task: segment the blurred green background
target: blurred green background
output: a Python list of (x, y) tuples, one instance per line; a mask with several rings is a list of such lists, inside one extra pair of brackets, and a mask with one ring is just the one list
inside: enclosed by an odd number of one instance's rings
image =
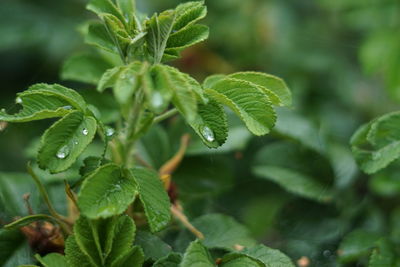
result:
[[(181, 197), (189, 217), (194, 218), (208, 212), (223, 212), (234, 216), (248, 227), (254, 237), (272, 247), (280, 248), (296, 260), (305, 255), (311, 260), (311, 266), (337, 266), (337, 249), (346, 234), (356, 229), (383, 236), (397, 236), (395, 242), (400, 242), (398, 211), (400, 187), (400, 164), (396, 163), (387, 169), (369, 177), (359, 172), (351, 156), (348, 143), (352, 134), (363, 123), (377, 116), (399, 108), (400, 94), (400, 2), (395, 0), (207, 0), (208, 14), (205, 24), (210, 27), (210, 38), (204, 43), (185, 52), (182, 59), (173, 64), (200, 80), (209, 74), (248, 70), (262, 71), (282, 77), (293, 91), (294, 105), (291, 111), (279, 111), (281, 122), (270, 136), (252, 139), (240, 123), (231, 122), (233, 133), (228, 146), (213, 154), (194, 143), (189, 150), (188, 156), (174, 177), (180, 189)], [(92, 16), (85, 8), (86, 0), (0, 0), (0, 74), (1, 80), (0, 107), (16, 111), (15, 94), (38, 82), (59, 83), (84, 91), (93, 89), (89, 86), (60, 80), (59, 75), (64, 60), (72, 53), (87, 50), (78, 31), (79, 25)], [(0, 172), (23, 172), (31, 153), (32, 141), (39, 136), (49, 123), (10, 124), (0, 135)], [(326, 204), (287, 190), (262, 177), (256, 169), (259, 165), (278, 166), (297, 171), (322, 183), (332, 193)], [(171, 141), (153, 151), (146, 152), (158, 166), (175, 151), (181, 133), (172, 125), (164, 125), (165, 129), (153, 130)], [(184, 1), (172, 0), (138, 0), (139, 9), (147, 14), (173, 7)], [(365, 249), (350, 259), (341, 262), (357, 262), (363, 267)], [(150, 134), (142, 142), (152, 144), (153, 140)]]

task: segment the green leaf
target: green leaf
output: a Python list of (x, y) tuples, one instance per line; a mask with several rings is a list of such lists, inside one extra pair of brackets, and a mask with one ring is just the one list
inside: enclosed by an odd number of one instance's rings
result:
[(149, 53), (152, 57), (154, 63), (160, 63), (167, 45), (168, 38), (172, 30), (173, 25), (175, 18), (175, 13), (171, 10), (163, 11), (160, 15), (154, 14), (146, 23), (147, 30), (148, 34), (146, 36), (147, 48)]
[(121, 55), (126, 56), (127, 47), (128, 47), (131, 41), (131, 39), (126, 29), (124, 24), (115, 16), (111, 14), (101, 14), (101, 17), (108, 32), (112, 37), (114, 44), (116, 44), (119, 51)]
[(284, 254), (278, 250), (267, 247), (261, 244), (250, 248), (245, 248), (238, 252), (234, 252), (225, 256), (222, 262), (229, 261), (241, 255), (252, 259), (256, 262), (261, 262), (263, 267), (295, 267), (292, 261)]
[(120, 167), (114, 164), (108, 164), (100, 167), (86, 178), (82, 185), (82, 186), (78, 199), (78, 204), (82, 213), (86, 216), (93, 219), (100, 218), (105, 218), (120, 214), (126, 210), (127, 208), (135, 199), (138, 189), (135, 182), (126, 171), (121, 170)]
[[(84, 177), (96, 170), (101, 164), (102, 162), (102, 158), (98, 157), (91, 156), (89, 157), (88, 157), (83, 160), (84, 165), (80, 168), (79, 173), (82, 177)], [(105, 163), (110, 163), (110, 161), (109, 161)]]
[(261, 166), (257, 166), (253, 167), (253, 171), (256, 175), (261, 177), (272, 181), (278, 184), (288, 191), (299, 196), (310, 199), (318, 201), (323, 203), (332, 200), (332, 194), (330, 189), (311, 178), (303, 174), (293, 170), (276, 166), (265, 165)]
[(235, 177), (233, 165), (228, 159), (221, 157), (195, 157), (191, 159), (188, 158), (184, 160), (180, 167), (173, 173), (173, 180), (177, 185), (179, 189), (184, 195), (200, 197), (206, 199), (212, 196), (216, 197), (222, 193), (231, 189), (234, 183), (234, 177)]
[(74, 109), (85, 111), (86, 109), (86, 104), (83, 98), (74, 90), (55, 84), (51, 85), (47, 84), (37, 84), (32, 86), (27, 90), (18, 94), (17, 103), (20, 103), (24, 107), (21, 111), (15, 114), (11, 115), (0, 110), (0, 121), (15, 122), (25, 122), (44, 119), (48, 118), (61, 117), (69, 113)]
[(138, 77), (140, 73), (143, 66), (142, 62), (133, 62), (125, 68), (120, 71), (118, 77), (115, 82), (113, 89), (114, 95), (117, 101), (121, 104), (125, 104), (132, 99), (133, 94), (138, 87), (139, 86)]
[(4, 226), (4, 228), (9, 230), (21, 228), (20, 227), (26, 226), (34, 222), (39, 221), (48, 221), (53, 222), (56, 220), (52, 217), (44, 214), (34, 214), (36, 215), (32, 215), (21, 218), (11, 223)]
[(202, 242), (207, 248), (212, 249), (218, 248), (221, 249), (234, 250), (236, 245), (246, 246), (251, 246), (255, 244), (255, 240), (251, 238), (248, 230), (242, 225), (237, 222), (231, 217), (220, 214), (208, 214), (198, 218), (193, 221), (193, 225), (201, 232), (204, 234), (205, 238)]
[(271, 101), (274, 105), (285, 106), (289, 106), (292, 104), (292, 100), (291, 93), (289, 89), (283, 80), (275, 76), (268, 74), (257, 72), (239, 72), (228, 75), (228, 77), (246, 81), (250, 82), (258, 86), (267, 94)]
[(325, 153), (326, 147), (325, 141), (321, 136), (321, 134), (317, 127), (309, 120), (295, 112), (291, 110), (285, 109), (277, 109), (277, 115), (278, 119), (276, 124), (274, 130), (280, 134), (297, 141), (303, 145), (323, 154)]
[(207, 26), (193, 24), (205, 17), (207, 11), (203, 2), (189, 2), (180, 5), (174, 10), (167, 10), (159, 15), (155, 14), (152, 18), (147, 21), (147, 46), (149, 54), (152, 55), (154, 63), (159, 63), (162, 61), (166, 61), (175, 59), (179, 57), (179, 52), (185, 48), (195, 44), (208, 38), (209, 31)]
[(160, 114), (166, 110), (170, 104), (170, 102), (173, 93), (168, 85), (165, 84), (165, 76), (163, 72), (162, 73), (163, 68), (157, 65), (155, 65), (148, 69), (144, 74), (142, 78), (142, 85), (144, 90), (145, 96), (147, 99), (148, 105), (150, 110), (156, 114)]
[(209, 35), (209, 28), (204, 25), (189, 25), (179, 31), (172, 34), (170, 36), (167, 43), (167, 47), (166, 52), (175, 51), (179, 51), (203, 41), (207, 39)]
[(10, 230), (0, 229), (0, 266), (2, 266), (7, 263), (10, 258), (16, 253), (18, 249), (23, 243), (25, 239), (21, 232), (18, 230)]
[(17, 95), (24, 101), (24, 96), (39, 94), (50, 96), (55, 96), (68, 102), (69, 102), (72, 107), (83, 112), (86, 110), (87, 105), (83, 97), (78, 93), (74, 90), (65, 87), (57, 84), (49, 84), (39, 83), (41, 84), (36, 84), (32, 86), (27, 90)]
[[(173, 104), (186, 119), (189, 122), (193, 121), (197, 113), (197, 109), (196, 92), (201, 95), (201, 87), (195, 80), (188, 75), (181, 72), (175, 68), (169, 66), (158, 64), (153, 67), (151, 71), (154, 76), (154, 91), (149, 101), (150, 103), (154, 102), (154, 95), (157, 91), (161, 94), (162, 102), (161, 100), (160, 110), (167, 106), (170, 98)], [(153, 106), (159, 106), (153, 104)]]
[(120, 10), (115, 5), (111, 0), (90, 0), (89, 4), (87, 5), (87, 9), (91, 11), (100, 16), (104, 14), (109, 14), (113, 15), (118, 18), (121, 22), (124, 22), (125, 20), (124, 16), (122, 15)]
[(112, 267), (142, 267), (144, 262), (144, 255), (143, 251), (140, 247), (134, 246), (136, 247), (131, 248), (127, 253), (120, 256), (111, 266)]
[(114, 43), (109, 34), (104, 24), (99, 22), (91, 22), (88, 27), (88, 31), (85, 37), (85, 42), (96, 47), (115, 54), (119, 54), (119, 52), (118, 48)]
[(215, 265), (211, 256), (207, 249), (202, 245), (200, 241), (195, 241), (190, 244), (185, 253), (181, 262), (180, 267), (214, 267), (217, 265)]
[(162, 258), (161, 258), (154, 263), (152, 267), (179, 267), (182, 260), (182, 256), (180, 254), (176, 253), (171, 253), (166, 256)]
[(139, 140), (137, 147), (138, 152), (144, 160), (148, 163), (155, 169), (159, 169), (164, 163), (170, 159), (172, 155), (171, 146), (169, 142), (169, 137), (166, 130), (160, 125), (156, 124), (147, 131), (145, 135)]
[(204, 144), (211, 148), (216, 148), (224, 144), (227, 138), (228, 134), (228, 130), (227, 117), (225, 112), (222, 106), (215, 101), (211, 100), (206, 104), (200, 104), (198, 107), (198, 113), (194, 121), (189, 122), (190, 125), (202, 140)]
[(96, 54), (90, 53), (80, 53), (73, 56), (66, 60), (63, 66), (61, 73), (61, 78), (65, 80), (72, 80), (96, 85), (99, 81), (105, 71), (111, 67), (112, 67), (110, 63), (100, 56)]
[(104, 72), (99, 81), (97, 86), (97, 90), (100, 92), (102, 92), (107, 88), (112, 87), (114, 86), (116, 81), (120, 75), (123, 70), (125, 70), (125, 66), (119, 66), (107, 70)]
[[(32, 191), (32, 183), (31, 178), (28, 173), (5, 172), (0, 172), (0, 213), (3, 219), (9, 221), (16, 217), (27, 213), (26, 207), (21, 199), (21, 197), (24, 193)], [(32, 195), (30, 199), (33, 202), (39, 201), (39, 196)]]
[(347, 235), (343, 240), (340, 245), (338, 250), (339, 260), (342, 262), (350, 262), (355, 260), (364, 255), (368, 254), (373, 247), (375, 246), (375, 242), (379, 239), (379, 235), (374, 233), (369, 232), (362, 230), (355, 230)]
[(396, 258), (393, 246), (390, 242), (384, 239), (382, 239), (377, 242), (377, 247), (373, 249), (372, 253), (370, 257), (368, 267), (383, 267), (396, 266), (395, 264), (395, 260)]
[[(229, 115), (235, 115), (233, 113), (227, 114), (229, 123), (230, 121), (227, 139), (223, 145), (214, 150), (209, 149), (209, 148), (204, 146), (204, 142), (200, 138), (198, 139), (191, 140), (190, 144), (187, 151), (186, 150), (186, 155), (195, 156), (193, 155), (216, 154), (225, 154), (231, 152), (236, 152), (244, 150), (246, 146), (252, 137), (252, 135), (237, 117), (233, 118)], [(231, 118), (234, 120), (230, 120)]]
[(151, 170), (142, 168), (134, 168), (131, 172), (133, 177), (137, 184), (138, 188), (137, 188), (140, 200), (143, 205), (144, 209), (150, 228), (152, 232), (156, 232), (161, 230), (168, 225), (171, 218), (170, 207), (170, 200), (162, 182), (157, 173)]
[(394, 112), (382, 116), (362, 126), (355, 132), (350, 141), (352, 148), (353, 154), (361, 169), (367, 173), (370, 174), (374, 173), (387, 166), (392, 162), (400, 157), (400, 130), (399, 126), (400, 120), (400, 112)]
[(56, 173), (64, 171), (70, 167), (92, 141), (96, 133), (97, 124), (95, 119), (92, 117), (83, 115), (80, 111), (76, 111), (69, 114), (52, 125), (44, 134), (41, 140), (41, 145), (38, 156), (38, 160), (39, 166), (43, 169), (49, 169), (51, 173)]
[(357, 165), (349, 147), (343, 145), (335, 144), (331, 144), (328, 150), (328, 154), (335, 176), (335, 186), (338, 188), (346, 188), (352, 184), (357, 177), (358, 171)]
[[(108, 255), (107, 262), (112, 264), (117, 260), (120, 255), (125, 255), (132, 252), (132, 245), (135, 238), (136, 227), (132, 219), (128, 216), (119, 216), (117, 223), (114, 228), (112, 239), (110, 243), (112, 244), (112, 248), (109, 253), (106, 249), (106, 255)], [(98, 229), (101, 231), (101, 228)]]
[(226, 75), (222, 74), (214, 74), (216, 75), (211, 75), (206, 78), (203, 82), (203, 86), (205, 89), (210, 88), (212, 88), (216, 83), (225, 78), (226, 78)]
[(116, 3), (119, 8), (127, 21), (129, 21), (133, 20), (133, 16), (135, 15), (136, 9), (135, 0), (117, 0)]
[(219, 80), (214, 84), (211, 89), (206, 89), (205, 91), (208, 96), (232, 109), (241, 119), (252, 133), (256, 135), (264, 135), (270, 132), (276, 121), (276, 115), (271, 105), (271, 103), (267, 95), (260, 89), (249, 82), (237, 80), (230, 78)]
[(164, 55), (162, 61), (166, 61), (173, 60), (179, 58), (181, 50), (188, 47), (198, 43), (207, 39), (209, 34), (209, 30), (207, 26), (201, 25), (195, 25), (195, 23), (206, 16), (207, 10), (203, 2), (191, 2), (185, 3), (178, 5), (175, 11), (175, 18), (172, 29), (171, 33), (168, 39)]
[[(86, 218), (81, 215), (74, 225), (74, 234), (75, 240), (79, 247), (81, 252), (86, 255), (89, 260), (93, 265), (98, 266), (102, 265), (103, 261), (103, 257), (101, 249), (99, 242), (99, 234), (93, 226), (93, 222)], [(109, 231), (104, 231), (107, 232)]]
[(207, 12), (207, 9), (203, 1), (197, 1), (195, 2), (189, 2), (178, 5), (175, 10), (176, 10), (176, 19), (174, 23), (173, 29), (174, 31), (178, 31), (188, 25), (191, 25), (202, 19), (206, 16)]
[(35, 255), (36, 259), (44, 266), (42, 267), (68, 267), (67, 262), (64, 255), (57, 253), (50, 253), (43, 257), (42, 257), (38, 254)]
[(105, 219), (91, 220), (81, 216), (75, 223), (74, 228), (75, 240), (79, 247), (81, 252), (88, 257), (92, 264), (96, 266), (111, 266), (121, 255), (125, 255), (131, 251), (135, 233), (135, 226), (132, 219), (127, 216), (122, 216)]
[(83, 253), (76, 241), (75, 237), (74, 235), (70, 235), (66, 241), (65, 246), (65, 252), (66, 256), (65, 256), (69, 267), (93, 267), (93, 265), (90, 261), (89, 257)]
[[(241, 255), (239, 254), (232, 258), (226, 258), (225, 261), (222, 262), (221, 267), (262, 267), (267, 266), (252, 258), (245, 255)], [(286, 267), (288, 265), (282, 265), (282, 267)]]
[(137, 236), (136, 234), (135, 245), (139, 246), (143, 249), (145, 256), (146, 261), (151, 259), (151, 260), (155, 261), (168, 255), (171, 251), (171, 247), (160, 238), (158, 236), (154, 235), (149, 232), (145, 231), (138, 231)]

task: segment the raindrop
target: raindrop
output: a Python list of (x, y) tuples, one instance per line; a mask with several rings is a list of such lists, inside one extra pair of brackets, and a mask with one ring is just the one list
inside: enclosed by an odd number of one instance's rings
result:
[(78, 141), (74, 141), (74, 145), (78, 145)]
[(72, 106), (68, 105), (63, 107), (62, 108), (66, 110), (71, 110), (72, 108)]
[(323, 256), (327, 258), (329, 258), (332, 254), (330, 250), (326, 250), (324, 251), (323, 252)]
[(88, 131), (85, 127), (82, 131), (82, 134), (86, 136), (88, 135)]
[(62, 159), (66, 158), (69, 155), (70, 151), (68, 146), (65, 146), (61, 147), (58, 151), (56, 155), (57, 158)]
[(163, 98), (160, 92), (154, 92), (152, 96), (151, 101), (152, 106), (156, 108), (160, 108), (163, 104)]
[(23, 102), (23, 100), (19, 97), (16, 98), (16, 103), (18, 104), (22, 104)]
[(206, 140), (210, 142), (213, 142), (215, 139), (214, 133), (208, 126), (204, 126), (201, 131), (201, 133)]
[(106, 136), (109, 137), (113, 136), (115, 132), (115, 130), (114, 129), (110, 127), (111, 128), (107, 128), (106, 131)]

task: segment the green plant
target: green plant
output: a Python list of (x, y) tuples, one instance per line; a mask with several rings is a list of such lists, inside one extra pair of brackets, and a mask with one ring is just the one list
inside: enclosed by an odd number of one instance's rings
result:
[[(28, 164), (28, 170), (48, 208), (49, 214), (32, 214), (6, 225), (0, 233), (5, 243), (12, 242), (6, 237), (20, 228), (39, 253), (35, 258), (44, 266), (116, 266), (216, 266), (293, 266), (289, 258), (279, 251), (260, 245), (255, 245), (245, 229), (231, 218), (218, 214), (210, 214), (193, 224), (189, 222), (175, 196), (171, 176), (184, 156), (189, 136), (184, 135), (179, 149), (175, 156), (163, 163), (156, 169), (148, 164), (141, 153), (142, 139), (158, 124), (179, 113), (207, 147), (216, 149), (225, 143), (228, 133), (227, 116), (223, 106), (229, 107), (244, 123), (250, 132), (258, 136), (268, 134), (275, 125), (277, 115), (273, 106), (291, 106), (291, 93), (283, 81), (277, 77), (257, 72), (240, 72), (227, 75), (212, 75), (200, 85), (195, 79), (164, 63), (179, 58), (182, 50), (208, 38), (208, 27), (197, 23), (206, 16), (206, 8), (203, 2), (189, 2), (148, 18), (136, 11), (134, 0), (91, 0), (87, 8), (97, 14), (102, 21), (90, 21), (82, 27), (86, 42), (98, 48), (97, 52), (87, 52), (71, 57), (64, 66), (62, 77), (95, 85), (98, 91), (108, 95), (107, 89), (111, 87), (113, 95), (106, 96), (117, 106), (117, 112), (108, 117), (102, 105), (92, 105), (76, 91), (57, 84), (37, 84), (17, 95), (16, 102), (23, 107), (15, 115), (0, 111), (0, 121), (18, 123), (54, 118), (59, 118), (42, 136), (37, 155), (37, 163)], [(57, 212), (38, 173), (47, 170), (52, 175), (72, 170), (79, 158), (97, 136), (103, 144), (98, 157), (91, 156), (84, 159), (84, 165), (80, 169), (81, 177), (72, 184), (65, 180), (65, 190), (68, 197), (70, 211), (67, 217)], [(162, 230), (170, 224), (171, 212), (182, 225), (190, 230), (197, 240), (191, 242), (183, 255), (171, 251), (170, 247), (154, 234)], [(50, 252), (63, 252), (66, 256)], [(31, 213), (28, 196), (26, 201)]]

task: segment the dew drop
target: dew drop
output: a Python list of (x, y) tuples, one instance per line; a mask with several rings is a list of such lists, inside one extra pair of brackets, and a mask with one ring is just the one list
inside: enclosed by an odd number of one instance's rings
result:
[(69, 155), (70, 151), (68, 146), (65, 146), (61, 147), (58, 151), (56, 155), (56, 157), (60, 159), (64, 159)]
[(74, 145), (78, 145), (78, 141), (74, 141)]
[(210, 142), (213, 142), (215, 139), (214, 133), (208, 126), (204, 126), (201, 131), (201, 133), (206, 140)]
[(15, 101), (16, 101), (17, 104), (22, 104), (23, 102), (23, 100), (19, 97), (17, 97)]
[(156, 108), (160, 108), (163, 104), (163, 98), (160, 92), (154, 92), (152, 96), (151, 101), (152, 106)]
[(72, 108), (72, 106), (68, 105), (63, 107), (62, 108), (66, 110), (71, 110)]
[(115, 132), (116, 131), (112, 128), (110, 127), (106, 129), (106, 136), (109, 137), (113, 136)]
[(330, 250), (326, 250), (324, 251), (323, 252), (323, 256), (327, 258), (329, 258), (332, 254)]
[(88, 131), (85, 127), (82, 131), (82, 134), (86, 136), (88, 135)]

